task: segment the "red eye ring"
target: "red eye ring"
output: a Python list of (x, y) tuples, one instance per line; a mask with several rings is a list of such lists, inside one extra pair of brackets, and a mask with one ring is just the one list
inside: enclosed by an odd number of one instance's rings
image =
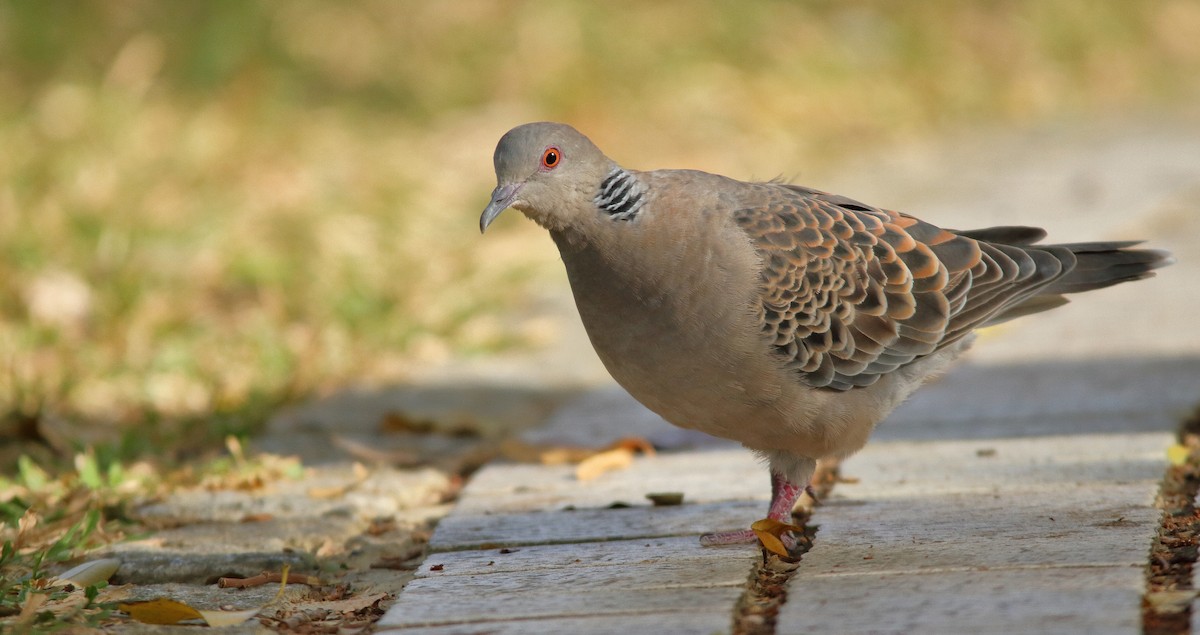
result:
[(551, 146), (544, 150), (541, 160), (541, 167), (545, 170), (551, 170), (555, 168), (561, 163), (562, 157), (562, 153), (557, 147)]

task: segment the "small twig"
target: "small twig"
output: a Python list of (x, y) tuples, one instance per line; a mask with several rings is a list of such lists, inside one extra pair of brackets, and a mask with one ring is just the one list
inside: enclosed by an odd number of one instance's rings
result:
[[(219, 588), (247, 588), (267, 584), (284, 582), (285, 578), (283, 573), (275, 572), (264, 572), (259, 575), (247, 578), (229, 578), (225, 577), (219, 578), (217, 584)], [(303, 584), (309, 586), (321, 586), (319, 578), (312, 576), (289, 574), (286, 578), (287, 583)]]

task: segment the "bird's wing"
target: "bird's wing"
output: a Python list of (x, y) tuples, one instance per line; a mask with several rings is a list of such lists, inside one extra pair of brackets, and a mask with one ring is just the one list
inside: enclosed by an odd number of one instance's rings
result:
[[(763, 333), (789, 366), (809, 385), (841, 390), (873, 384), (881, 376), (955, 342), (1006, 309), (1028, 299), (1074, 266), (1071, 251), (1054, 247), (1027, 249), (1012, 245), (990, 243), (949, 231), (906, 215), (802, 187), (773, 182), (755, 185), (747, 191), (749, 205), (737, 207), (732, 216), (754, 245), (762, 262), (760, 316)], [(1035, 230), (1012, 228), (1025, 241), (1035, 240)]]

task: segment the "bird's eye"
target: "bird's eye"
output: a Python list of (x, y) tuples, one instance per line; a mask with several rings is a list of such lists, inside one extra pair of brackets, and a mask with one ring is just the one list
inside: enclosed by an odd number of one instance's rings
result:
[(542, 168), (547, 170), (554, 169), (561, 162), (561, 154), (557, 147), (549, 147), (544, 151), (541, 162)]

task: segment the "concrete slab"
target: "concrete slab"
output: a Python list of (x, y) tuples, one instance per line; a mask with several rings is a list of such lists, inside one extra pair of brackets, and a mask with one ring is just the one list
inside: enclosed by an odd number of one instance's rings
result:
[[(752, 547), (704, 548), (696, 540), (703, 531), (743, 527), (763, 514), (768, 490), (765, 470), (744, 450), (665, 455), (636, 461), (630, 469), (606, 474), (591, 482), (575, 481), (569, 468), (519, 465), (491, 465), (464, 489), (459, 507), (440, 523), (429, 544), (434, 551), (380, 624), (380, 628), (421, 627), (434, 634), (503, 627), (502, 632), (539, 632), (567, 620), (577, 632), (613, 632), (614, 624), (656, 624), (662, 632), (722, 632), (730, 626), (730, 608), (740, 595), (758, 551)], [(643, 495), (669, 486), (686, 494), (682, 506), (653, 507)], [(604, 507), (615, 499), (633, 502), (634, 507), (613, 509)], [(572, 500), (581, 507), (563, 511), (563, 502)], [(455, 597), (452, 610), (447, 609), (446, 597)]]
[[(575, 544), (541, 545), (513, 548), (496, 548), (440, 552), (429, 560), (428, 566), (421, 567), (414, 573), (417, 578), (442, 578), (459, 575), (475, 575), (582, 567), (628, 567), (649, 564), (657, 566), (676, 567), (676, 562), (685, 562), (683, 569), (693, 566), (708, 567), (714, 562), (725, 563), (730, 560), (729, 549), (701, 548), (693, 535), (684, 536), (588, 543), (585, 548)], [(433, 565), (441, 565), (441, 569), (432, 570)]]
[[(1142, 568), (1158, 514), (1151, 504), (1171, 438), (1164, 433), (944, 442), (887, 442), (875, 444), (843, 465), (843, 472), (859, 481), (841, 484), (813, 517), (820, 531), (793, 584), (793, 596), (804, 599), (785, 605), (779, 632), (826, 630), (841, 632), (903, 632), (966, 629), (981, 615), (994, 620), (983, 632), (1013, 632), (1058, 623), (1078, 632), (1122, 632), (1137, 624)], [(582, 632), (609, 632), (624, 619), (669, 626), (679, 632), (719, 632), (728, 628), (729, 613), (758, 554), (752, 547), (700, 548), (694, 537), (703, 530), (740, 528), (762, 514), (762, 468), (742, 450), (695, 452), (640, 460), (631, 468), (584, 484), (571, 480), (568, 469), (518, 465), (489, 467), (463, 492), (461, 508), (441, 523), (430, 544), (435, 549), (380, 626), (419, 627), (430, 633), (468, 632), (464, 628), (531, 633), (567, 621)], [(579, 494), (581, 501), (638, 500), (650, 485), (679, 482), (696, 493), (697, 502), (678, 507), (584, 508), (564, 512), (559, 506)], [(760, 484), (738, 484), (724, 494), (742, 500), (704, 501), (703, 484), (732, 479)], [(676, 623), (671, 618), (690, 606), (701, 612)], [(605, 494), (589, 497), (585, 490), (596, 487)], [(455, 597), (453, 611), (447, 610), (446, 597)]]
[(1145, 562), (1159, 513), (1153, 507), (1153, 487), (1142, 484), (1103, 487), (1079, 486), (1001, 494), (955, 494), (899, 499), (842, 502), (821, 508), (813, 517), (819, 529), (813, 550), (806, 556), (799, 575), (827, 573), (853, 573), (971, 569), (975, 568), (1122, 565), (1138, 567)]
[(858, 481), (838, 484), (830, 501), (899, 500), (954, 493), (1004, 496), (1039, 491), (1060, 491), (1065, 487), (1108, 487), (1158, 481), (1165, 466), (1165, 449), (1171, 442), (1171, 436), (1164, 433), (1131, 433), (1030, 438), (947, 441), (905, 441), (874, 443), (842, 464), (842, 474)]
[(891, 573), (885, 575), (798, 577), (792, 580), (789, 600), (779, 617), (777, 633), (870, 633), (874, 635), (926, 633), (1015, 634), (1044, 633), (1129, 634), (1140, 633), (1140, 571), (1128, 567), (1104, 566), (978, 571), (948, 571)]
[[(464, 624), (409, 628), (403, 628), (404, 633), (414, 635), (479, 635), (484, 632), (490, 635), (558, 635), (565, 633), (580, 635), (610, 635), (614, 633), (652, 633), (664, 635), (710, 635), (727, 632), (729, 628), (729, 617), (727, 608), (715, 609), (711, 607), (697, 609), (693, 607), (688, 610), (674, 610), (658, 611), (648, 614), (613, 614), (504, 620), (489, 620)], [(384, 624), (386, 617), (377, 626), (376, 632), (387, 632), (401, 628)], [(723, 620), (727, 623), (724, 628), (713, 628)]]
[(778, 632), (1081, 632), (1137, 633), (1140, 628), (1140, 604), (1146, 558), (1160, 513), (1153, 505), (1171, 436), (1163, 433), (933, 443), (878, 443), (843, 464), (842, 473), (860, 480), (838, 485), (829, 501), (814, 511), (813, 520), (819, 527), (813, 548), (803, 559), (790, 588), (794, 597), (781, 611)]
[(610, 615), (655, 614), (660, 616), (697, 611), (711, 616), (712, 623), (702, 632), (720, 631), (728, 628), (729, 614), (710, 613), (713, 606), (730, 607), (741, 593), (741, 584), (719, 587), (632, 587), (624, 583), (635, 577), (610, 579), (607, 588), (588, 587), (579, 592), (575, 590), (583, 576), (550, 578), (557, 584), (536, 589), (517, 587), (492, 587), (472, 588), (469, 596), (441, 585), (410, 583), (398, 601), (379, 622), (380, 627), (432, 626), (470, 624), (479, 632), (481, 624), (494, 621), (525, 620), (536, 618), (573, 618)]

